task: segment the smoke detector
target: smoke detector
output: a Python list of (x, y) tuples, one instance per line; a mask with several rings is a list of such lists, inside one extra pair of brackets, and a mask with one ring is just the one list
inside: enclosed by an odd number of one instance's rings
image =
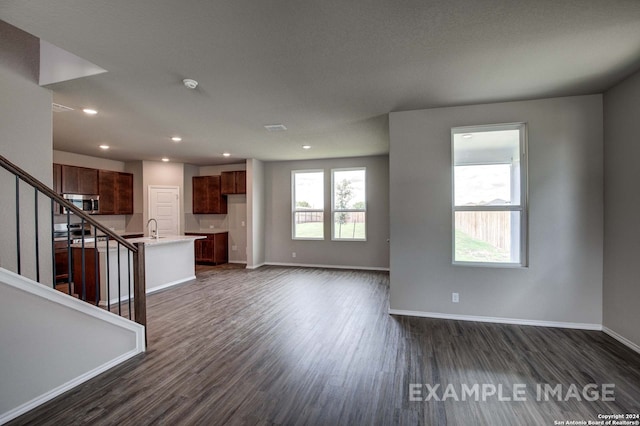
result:
[(184, 86), (190, 89), (194, 89), (198, 86), (198, 82), (192, 79), (184, 79), (183, 82)]

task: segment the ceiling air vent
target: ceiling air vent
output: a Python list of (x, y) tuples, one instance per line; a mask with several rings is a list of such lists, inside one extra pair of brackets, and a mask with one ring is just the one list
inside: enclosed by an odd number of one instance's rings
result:
[(270, 124), (264, 126), (267, 131), (272, 132), (286, 131), (288, 129), (282, 124)]
[(60, 104), (54, 103), (52, 103), (52, 111), (55, 112), (64, 112), (73, 111), (74, 109)]

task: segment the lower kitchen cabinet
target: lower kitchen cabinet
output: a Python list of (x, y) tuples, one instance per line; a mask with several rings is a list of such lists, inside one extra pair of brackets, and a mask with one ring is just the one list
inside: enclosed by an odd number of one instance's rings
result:
[[(100, 296), (99, 291), (99, 277), (95, 276), (100, 269), (100, 263), (96, 256), (96, 250), (93, 248), (84, 248), (84, 264), (83, 266), (82, 248), (72, 247), (73, 286), (74, 292), (79, 298), (91, 303), (96, 303)], [(83, 290), (83, 271), (84, 273), (84, 293)]]
[(195, 253), (195, 260), (196, 264), (211, 264), (215, 265), (227, 263), (228, 261), (228, 232), (223, 232), (214, 234), (200, 233), (185, 233), (185, 235), (196, 236), (203, 236), (207, 238), (203, 239), (199, 239), (194, 241)]

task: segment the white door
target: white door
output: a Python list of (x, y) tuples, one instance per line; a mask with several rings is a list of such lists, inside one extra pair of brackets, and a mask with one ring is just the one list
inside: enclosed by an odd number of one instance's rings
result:
[[(148, 187), (149, 201), (149, 219), (156, 218), (158, 225), (158, 232), (160, 236), (179, 235), (180, 216), (179, 187), (175, 186), (152, 186)], [(151, 224), (150, 229), (155, 225)]]

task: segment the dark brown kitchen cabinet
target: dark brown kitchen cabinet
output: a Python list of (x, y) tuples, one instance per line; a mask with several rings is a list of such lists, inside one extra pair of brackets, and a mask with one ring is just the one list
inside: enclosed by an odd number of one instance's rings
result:
[(228, 172), (221, 172), (221, 191), (223, 195), (236, 194), (246, 194), (246, 171), (230, 171)]
[[(99, 281), (99, 277), (96, 277), (96, 273), (100, 271), (100, 264), (99, 259), (96, 263), (96, 257), (95, 248), (84, 248), (84, 269), (82, 261), (82, 248), (72, 247), (72, 254), (73, 281), (73, 291), (79, 298), (91, 303), (96, 303), (100, 296), (100, 292), (98, 288)], [(83, 270), (84, 272), (84, 281), (83, 278)]]
[(111, 214), (133, 214), (133, 174), (110, 171), (98, 170), (99, 180), (99, 208), (100, 214), (108, 215)]
[(69, 260), (68, 241), (54, 241), (55, 268), (56, 283), (68, 282), (69, 278)]
[(226, 197), (223, 197), (221, 191), (221, 176), (197, 176), (192, 178), (193, 188), (192, 194), (193, 202), (192, 206), (194, 214), (227, 214), (227, 202)]
[(195, 259), (196, 264), (212, 264), (216, 265), (226, 263), (228, 262), (228, 232), (222, 232), (220, 233), (211, 234), (201, 233), (185, 233), (185, 235), (200, 236), (205, 236), (205, 239), (199, 239), (194, 241)]
[(133, 186), (133, 175), (129, 173), (118, 173), (116, 182), (117, 186), (116, 208), (117, 214), (134, 214)]
[(76, 194), (93, 195), (98, 194), (98, 170), (81, 167), (62, 165), (61, 168), (61, 181), (62, 193), (67, 194)]

